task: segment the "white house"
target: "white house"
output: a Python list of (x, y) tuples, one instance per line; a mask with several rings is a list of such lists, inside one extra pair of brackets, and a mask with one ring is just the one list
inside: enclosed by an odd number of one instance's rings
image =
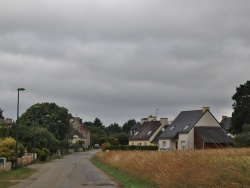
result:
[(209, 107), (204, 107), (200, 110), (184, 111), (183, 110), (159, 137), (158, 145), (160, 150), (163, 149), (172, 149), (176, 150), (176, 149), (180, 150), (189, 149), (202, 149), (211, 148), (226, 147), (231, 146), (232, 142), (220, 124), (212, 114)]

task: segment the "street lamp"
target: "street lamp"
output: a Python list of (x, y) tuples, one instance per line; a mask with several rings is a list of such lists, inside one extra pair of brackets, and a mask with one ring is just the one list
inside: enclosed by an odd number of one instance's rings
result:
[(48, 132), (49, 127), (48, 129), (49, 125), (46, 124), (50, 124), (49, 123), (48, 119), (52, 116), (47, 114), (46, 116), (46, 120), (45, 124), (47, 125), (45, 125), (46, 131), (46, 135), (47, 139), (46, 148), (48, 148), (48, 144), (49, 140), (48, 141), (49, 133), (48, 134), (49, 130)]
[[(33, 148), (35, 148), (35, 134), (36, 134), (36, 123), (37, 123), (37, 119), (35, 120), (33, 119)], [(35, 106), (33, 106), (35, 109), (39, 109), (40, 107), (39, 105), (35, 105)], [(36, 118), (38, 118), (36, 117)]]
[(17, 106), (17, 116), (16, 125), (16, 129), (15, 133), (16, 131), (15, 137), (16, 135), (16, 144), (15, 159), (15, 168), (17, 168), (17, 164), (18, 150), (18, 125), (19, 121), (18, 123), (19, 113), (19, 91), (23, 91), (26, 89), (24, 88), (19, 88), (17, 89), (18, 93)]

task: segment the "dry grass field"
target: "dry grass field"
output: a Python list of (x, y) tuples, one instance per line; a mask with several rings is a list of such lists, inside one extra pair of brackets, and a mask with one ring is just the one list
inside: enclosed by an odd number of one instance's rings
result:
[(174, 151), (169, 151), (165, 152), (159, 151), (113, 151), (101, 152), (97, 154), (97, 158), (101, 161), (109, 165), (113, 166), (134, 176), (140, 179), (146, 179), (156, 183), (160, 187), (227, 187), (231, 188), (246, 187), (250, 187), (250, 149), (245, 148), (245, 149), (196, 150)]

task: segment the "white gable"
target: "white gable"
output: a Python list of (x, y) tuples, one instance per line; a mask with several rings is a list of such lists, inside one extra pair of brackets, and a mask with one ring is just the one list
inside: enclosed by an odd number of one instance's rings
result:
[(206, 112), (201, 118), (195, 125), (195, 127), (202, 126), (206, 126), (217, 127), (221, 127), (219, 123), (211, 113), (212, 112), (207, 111)]

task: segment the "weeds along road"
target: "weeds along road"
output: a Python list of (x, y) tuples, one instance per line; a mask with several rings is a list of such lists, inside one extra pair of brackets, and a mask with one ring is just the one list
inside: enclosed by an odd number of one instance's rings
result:
[(10, 188), (76, 188), (91, 187), (114, 188), (119, 186), (92, 164), (89, 160), (94, 154), (101, 150), (93, 150), (86, 152), (77, 152), (70, 155), (66, 156), (62, 159), (60, 159), (44, 164), (36, 164), (29, 166), (32, 168), (36, 168), (38, 171), (27, 179), (22, 181), (18, 184)]

